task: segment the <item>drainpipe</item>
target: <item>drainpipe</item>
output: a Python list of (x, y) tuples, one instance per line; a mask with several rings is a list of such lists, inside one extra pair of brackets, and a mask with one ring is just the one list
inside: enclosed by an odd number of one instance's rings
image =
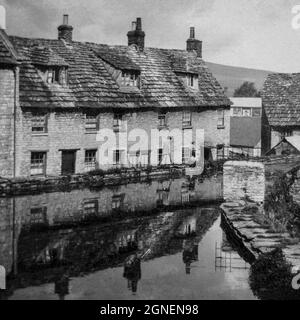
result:
[(15, 80), (14, 91), (14, 117), (13, 122), (14, 120), (13, 129), (13, 171), (13, 176), (15, 179), (16, 175), (16, 137), (17, 111), (18, 90), (18, 75), (19, 71), (18, 66), (14, 68), (14, 76)]

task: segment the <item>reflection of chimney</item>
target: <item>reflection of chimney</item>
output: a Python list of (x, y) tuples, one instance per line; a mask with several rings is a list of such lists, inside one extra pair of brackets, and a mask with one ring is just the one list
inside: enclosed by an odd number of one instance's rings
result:
[(202, 41), (195, 39), (195, 29), (196, 28), (192, 27), (190, 29), (190, 36), (188, 40), (187, 41), (187, 51), (191, 52), (192, 51), (196, 51), (198, 57), (202, 58)]
[(0, 29), (1, 29), (5, 30), (6, 28), (6, 11), (5, 7), (0, 5)]
[(142, 31), (142, 22), (141, 18), (137, 18), (136, 22), (132, 22), (132, 30), (127, 33), (128, 41), (128, 46), (133, 45), (133, 44), (138, 46), (141, 51), (145, 50), (144, 49), (145, 43), (145, 33), (146, 32)]
[(58, 27), (58, 39), (60, 40), (64, 40), (68, 42), (72, 42), (73, 32), (73, 27), (68, 24), (69, 16), (66, 14), (64, 14), (63, 17), (63, 24)]

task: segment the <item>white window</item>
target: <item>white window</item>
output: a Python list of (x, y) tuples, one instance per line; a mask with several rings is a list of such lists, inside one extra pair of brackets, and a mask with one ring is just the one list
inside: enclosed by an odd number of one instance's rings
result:
[(261, 117), (261, 109), (259, 108), (252, 108), (252, 116), (255, 117)]
[(85, 199), (83, 202), (83, 210), (85, 215), (94, 215), (98, 214), (98, 200), (96, 199)]
[(113, 195), (112, 200), (112, 209), (115, 210), (120, 210), (122, 208), (124, 200), (124, 194), (119, 194), (121, 195)]
[(233, 112), (233, 116), (242, 116), (242, 108), (238, 107), (234, 107), (232, 108)]
[(125, 154), (125, 150), (120, 150), (118, 149), (113, 151), (113, 164), (119, 166), (121, 166), (124, 162)]
[(158, 117), (159, 123), (159, 127), (165, 127), (167, 126), (166, 113), (159, 113)]
[(194, 74), (188, 74), (187, 77), (187, 85), (192, 88), (197, 88), (198, 80), (198, 75)]
[(96, 115), (86, 115), (85, 126), (85, 127), (86, 132), (93, 132), (97, 131), (98, 125), (98, 116)]
[(191, 112), (187, 111), (184, 111), (183, 114), (183, 127), (190, 127), (192, 123), (192, 116)]
[(47, 131), (47, 115), (43, 114), (33, 114), (31, 120), (31, 129), (32, 133), (37, 133), (35, 134), (42, 133), (46, 133)]
[(123, 115), (121, 114), (114, 114), (113, 125), (113, 127), (114, 131), (118, 132), (123, 130), (124, 128)]
[(127, 86), (134, 87), (138, 87), (138, 81), (139, 77), (137, 73), (128, 71), (122, 71), (121, 78), (121, 86), (129, 87)]
[(31, 160), (30, 171), (31, 175), (45, 175), (46, 171), (46, 152), (31, 152)]
[(219, 109), (217, 113), (218, 113), (218, 120), (217, 127), (221, 129), (223, 129), (225, 124), (225, 114), (223, 109)]
[(68, 75), (67, 68), (61, 67), (52, 67), (47, 70), (47, 83), (49, 84), (58, 83), (56, 84), (66, 85), (68, 82)]
[(243, 108), (243, 116), (246, 117), (251, 117), (251, 108)]
[(85, 166), (86, 170), (91, 171), (96, 169), (96, 165), (97, 161), (96, 160), (97, 150), (95, 149), (91, 150), (86, 150), (85, 153)]
[(182, 150), (182, 162), (183, 164), (187, 164), (190, 160), (191, 156), (191, 152), (190, 148), (186, 147), (183, 147)]

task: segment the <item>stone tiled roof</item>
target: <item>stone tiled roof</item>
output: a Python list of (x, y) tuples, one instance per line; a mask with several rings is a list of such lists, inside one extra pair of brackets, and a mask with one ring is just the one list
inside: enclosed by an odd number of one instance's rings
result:
[(35, 46), (31, 51), (31, 62), (36, 65), (53, 66), (68, 66), (68, 63), (62, 58), (54, 52), (51, 48), (44, 46)]
[(13, 64), (17, 64), (17, 54), (12, 46), (4, 30), (0, 29), (0, 64), (9, 64), (9, 65)]
[(265, 82), (264, 87), (262, 94), (263, 103), (269, 123), (272, 126), (278, 127), (295, 126), (300, 126), (300, 74), (299, 73), (295, 74), (270, 74)]
[[(142, 53), (133, 46), (111, 46), (98, 44), (74, 42), (68, 44), (59, 40), (31, 39), (16, 37), (8, 37), (21, 58), (20, 77), (20, 103), (22, 107), (83, 108), (151, 108), (178, 107), (213, 108), (221, 106), (230, 106), (230, 101), (225, 95), (222, 88), (206, 66), (203, 60), (197, 57), (195, 53), (189, 53), (185, 51), (147, 48)], [(55, 84), (49, 84), (45, 83), (39, 73), (36, 62), (53, 65), (55, 61), (68, 65), (69, 84), (65, 87)], [(140, 90), (124, 91), (118, 84), (106, 68), (106, 62), (118, 69), (140, 70), (141, 76), (141, 83)], [(186, 69), (181, 67), (182, 71), (199, 73), (199, 91), (187, 88), (176, 75), (174, 68), (174, 58), (179, 59), (186, 62)]]

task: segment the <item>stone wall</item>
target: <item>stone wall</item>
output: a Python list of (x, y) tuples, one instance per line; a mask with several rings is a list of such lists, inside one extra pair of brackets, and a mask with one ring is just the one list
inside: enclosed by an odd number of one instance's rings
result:
[(239, 161), (229, 161), (224, 164), (223, 173), (223, 180), (224, 200), (230, 201), (242, 199), (246, 197), (250, 200), (259, 203), (263, 202), (265, 197), (265, 190), (266, 186), (265, 179), (265, 168), (263, 162)]
[(14, 71), (11, 69), (4, 69), (0, 67), (0, 177), (13, 177), (14, 159), (14, 153), (13, 149), (14, 139), (14, 102), (15, 80)]
[[(86, 171), (84, 163), (85, 149), (98, 149), (100, 143), (96, 141), (96, 133), (87, 133), (85, 130), (85, 115), (81, 112), (51, 112), (48, 117), (48, 132), (41, 134), (32, 134), (31, 129), (31, 123), (32, 113), (25, 111), (19, 113), (17, 148), (17, 177), (24, 177), (30, 175), (30, 161), (31, 151), (42, 151), (47, 152), (47, 164), (46, 175), (61, 175), (61, 150), (67, 150), (72, 149), (77, 150), (76, 155), (76, 173), (82, 173)], [(205, 141), (206, 145), (215, 146), (219, 144), (229, 145), (229, 139), (230, 119), (229, 110), (225, 110), (225, 129), (217, 129), (217, 123), (218, 117), (217, 110), (208, 110), (200, 112), (192, 112), (192, 124), (193, 138), (195, 138), (196, 129), (205, 129)], [(127, 113), (123, 116), (123, 120), (126, 124), (128, 133), (133, 129), (139, 128), (145, 130), (149, 137), (152, 129), (157, 129), (159, 123), (157, 111), (144, 111)], [(166, 118), (169, 130), (182, 128), (182, 111), (167, 112)], [(99, 129), (113, 128), (113, 113), (107, 113), (103, 112), (99, 114)], [(151, 165), (157, 165), (157, 157), (151, 161)], [(107, 169), (107, 166), (102, 166), (101, 169)], [(134, 143), (128, 144), (128, 149)], [(149, 149), (150, 147), (150, 139), (149, 140)]]

